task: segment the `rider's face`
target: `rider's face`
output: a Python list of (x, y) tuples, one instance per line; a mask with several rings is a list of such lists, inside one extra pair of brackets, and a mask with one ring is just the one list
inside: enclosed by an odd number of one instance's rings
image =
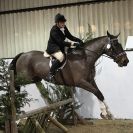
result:
[(58, 26), (61, 28), (64, 28), (65, 26), (65, 22), (58, 22)]

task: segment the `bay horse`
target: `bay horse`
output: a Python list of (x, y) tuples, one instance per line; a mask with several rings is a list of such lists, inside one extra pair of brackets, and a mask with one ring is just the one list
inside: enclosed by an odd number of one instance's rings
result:
[[(113, 117), (106, 103), (103, 95), (99, 89), (94, 79), (95, 75), (95, 63), (98, 59), (100, 56), (105, 55), (112, 59), (117, 63), (119, 67), (127, 66), (127, 65), (129, 61), (127, 56), (122, 46), (118, 41), (118, 39), (119, 33), (117, 36), (113, 35), (111, 35), (107, 30), (107, 35), (105, 36), (99, 37), (86, 42), (85, 44), (76, 50), (75, 49), (76, 54), (70, 53), (67, 56), (67, 60), (66, 64), (62, 70), (61, 69), (63, 76), (64, 79), (62, 81), (62, 77), (59, 71), (55, 74), (56, 84), (61, 85), (71, 86), (75, 87), (79, 87), (88, 91), (92, 93), (98, 98), (100, 105), (101, 113), (101, 117), (107, 119), (112, 119)], [(12, 61), (10, 65), (10, 69), (13, 69), (16, 75), (23, 73), (23, 75), (26, 79), (31, 81), (31, 80), (35, 83), (41, 80), (42, 79), (46, 80), (46, 77), (50, 69), (49, 67), (49, 63), (50, 59), (45, 57), (44, 56), (44, 52), (38, 51), (31, 51), (29, 52), (21, 53), (16, 56)]]

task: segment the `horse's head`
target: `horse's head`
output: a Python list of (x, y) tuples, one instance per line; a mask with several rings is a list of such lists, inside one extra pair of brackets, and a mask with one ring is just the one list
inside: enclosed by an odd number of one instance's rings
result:
[(117, 35), (117, 36), (111, 35), (107, 30), (107, 36), (109, 40), (108, 43), (105, 48), (105, 54), (106, 54), (114, 60), (118, 65), (118, 66), (123, 67), (123, 66), (127, 66), (127, 65), (129, 61), (125, 52), (123, 48), (122, 49), (122, 45), (118, 42), (118, 37), (120, 34)]

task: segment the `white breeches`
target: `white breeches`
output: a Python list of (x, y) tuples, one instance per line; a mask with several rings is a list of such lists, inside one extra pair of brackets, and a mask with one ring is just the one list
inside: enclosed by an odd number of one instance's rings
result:
[(61, 62), (64, 60), (64, 54), (60, 51), (56, 52), (51, 55)]

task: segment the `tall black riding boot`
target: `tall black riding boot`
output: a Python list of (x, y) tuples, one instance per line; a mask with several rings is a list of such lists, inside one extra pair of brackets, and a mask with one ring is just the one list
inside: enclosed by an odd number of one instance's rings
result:
[(51, 69), (50, 67), (50, 72), (49, 72), (47, 77), (45, 78), (49, 81), (52, 81), (54, 78), (55, 74), (57, 70), (61, 65), (60, 61), (56, 59), (52, 64)]

